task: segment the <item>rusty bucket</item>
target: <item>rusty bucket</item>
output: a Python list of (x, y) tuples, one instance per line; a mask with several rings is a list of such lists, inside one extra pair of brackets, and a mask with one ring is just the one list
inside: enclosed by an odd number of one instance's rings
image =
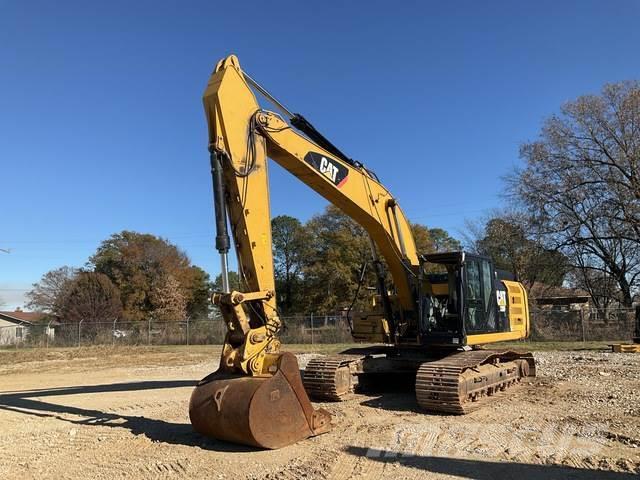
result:
[(314, 410), (304, 389), (295, 356), (290, 353), (283, 353), (278, 360), (276, 373), (270, 377), (254, 377), (231, 374), (218, 370), (200, 381), (192, 394), (189, 409), (190, 420), (195, 430), (203, 435), (235, 443), (270, 449), (276, 449), (296, 442), (303, 439), (329, 431), (331, 415), (324, 409)]

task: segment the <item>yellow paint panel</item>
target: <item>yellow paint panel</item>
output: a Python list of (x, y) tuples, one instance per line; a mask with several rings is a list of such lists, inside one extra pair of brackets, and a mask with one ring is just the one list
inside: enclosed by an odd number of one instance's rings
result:
[(530, 331), (530, 324), (527, 293), (523, 286), (518, 282), (508, 281), (504, 280), (503, 283), (507, 289), (508, 303), (509, 307), (508, 316), (510, 331), (518, 333), (520, 338), (528, 338)]
[(471, 335), (467, 336), (467, 345), (476, 345), (492, 343), (504, 341), (509, 341), (522, 339), (526, 338), (524, 337), (521, 331), (510, 332), (501, 332), (497, 333), (483, 334)]
[(467, 336), (467, 344), (472, 345), (489, 344), (504, 341), (509, 341), (525, 339), (529, 336), (530, 326), (527, 293), (521, 283), (509, 281), (503, 281), (507, 291), (509, 309), (508, 313), (509, 331), (493, 333), (471, 335)]
[(384, 343), (389, 342), (389, 327), (387, 321), (379, 314), (362, 316), (354, 315), (353, 320), (353, 338), (355, 342), (376, 343)]

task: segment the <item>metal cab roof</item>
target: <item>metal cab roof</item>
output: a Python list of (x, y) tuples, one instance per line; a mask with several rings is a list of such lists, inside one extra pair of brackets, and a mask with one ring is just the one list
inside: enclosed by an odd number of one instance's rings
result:
[(491, 261), (489, 257), (470, 253), (463, 251), (455, 251), (451, 252), (441, 252), (421, 255), (421, 260), (432, 263), (449, 265), (456, 264), (463, 265), (467, 258), (482, 259)]

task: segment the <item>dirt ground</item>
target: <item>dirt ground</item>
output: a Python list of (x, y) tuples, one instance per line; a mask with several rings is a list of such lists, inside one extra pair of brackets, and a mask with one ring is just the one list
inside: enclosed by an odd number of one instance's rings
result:
[[(188, 400), (195, 381), (215, 369), (218, 351), (212, 348), (169, 353), (152, 349), (99, 351), (78, 357), (63, 351), (0, 363), (0, 479), (109, 479), (116, 478), (267, 479), (470, 478), (479, 479), (516, 478), (520, 480), (558, 478), (593, 479), (636, 479), (640, 473), (640, 355), (588, 351), (536, 352), (540, 376), (513, 389), (482, 410), (463, 417), (428, 415), (417, 411), (414, 397), (409, 393), (358, 394), (341, 403), (314, 404), (328, 409), (334, 416), (334, 431), (276, 451), (259, 451), (204, 438), (192, 432), (188, 419)], [(299, 356), (302, 366), (313, 356), (307, 352)]]

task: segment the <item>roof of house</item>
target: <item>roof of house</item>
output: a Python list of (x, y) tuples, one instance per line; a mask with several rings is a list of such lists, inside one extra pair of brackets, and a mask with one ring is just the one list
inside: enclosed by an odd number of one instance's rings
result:
[(581, 289), (558, 286), (551, 286), (540, 282), (536, 282), (529, 288), (529, 294), (536, 303), (541, 304), (561, 304), (584, 303), (588, 303), (591, 298), (587, 292)]
[(20, 310), (14, 311), (0, 311), (0, 318), (10, 322), (14, 322), (20, 324), (32, 324), (37, 322), (44, 318), (44, 314), (37, 312), (27, 312)]

